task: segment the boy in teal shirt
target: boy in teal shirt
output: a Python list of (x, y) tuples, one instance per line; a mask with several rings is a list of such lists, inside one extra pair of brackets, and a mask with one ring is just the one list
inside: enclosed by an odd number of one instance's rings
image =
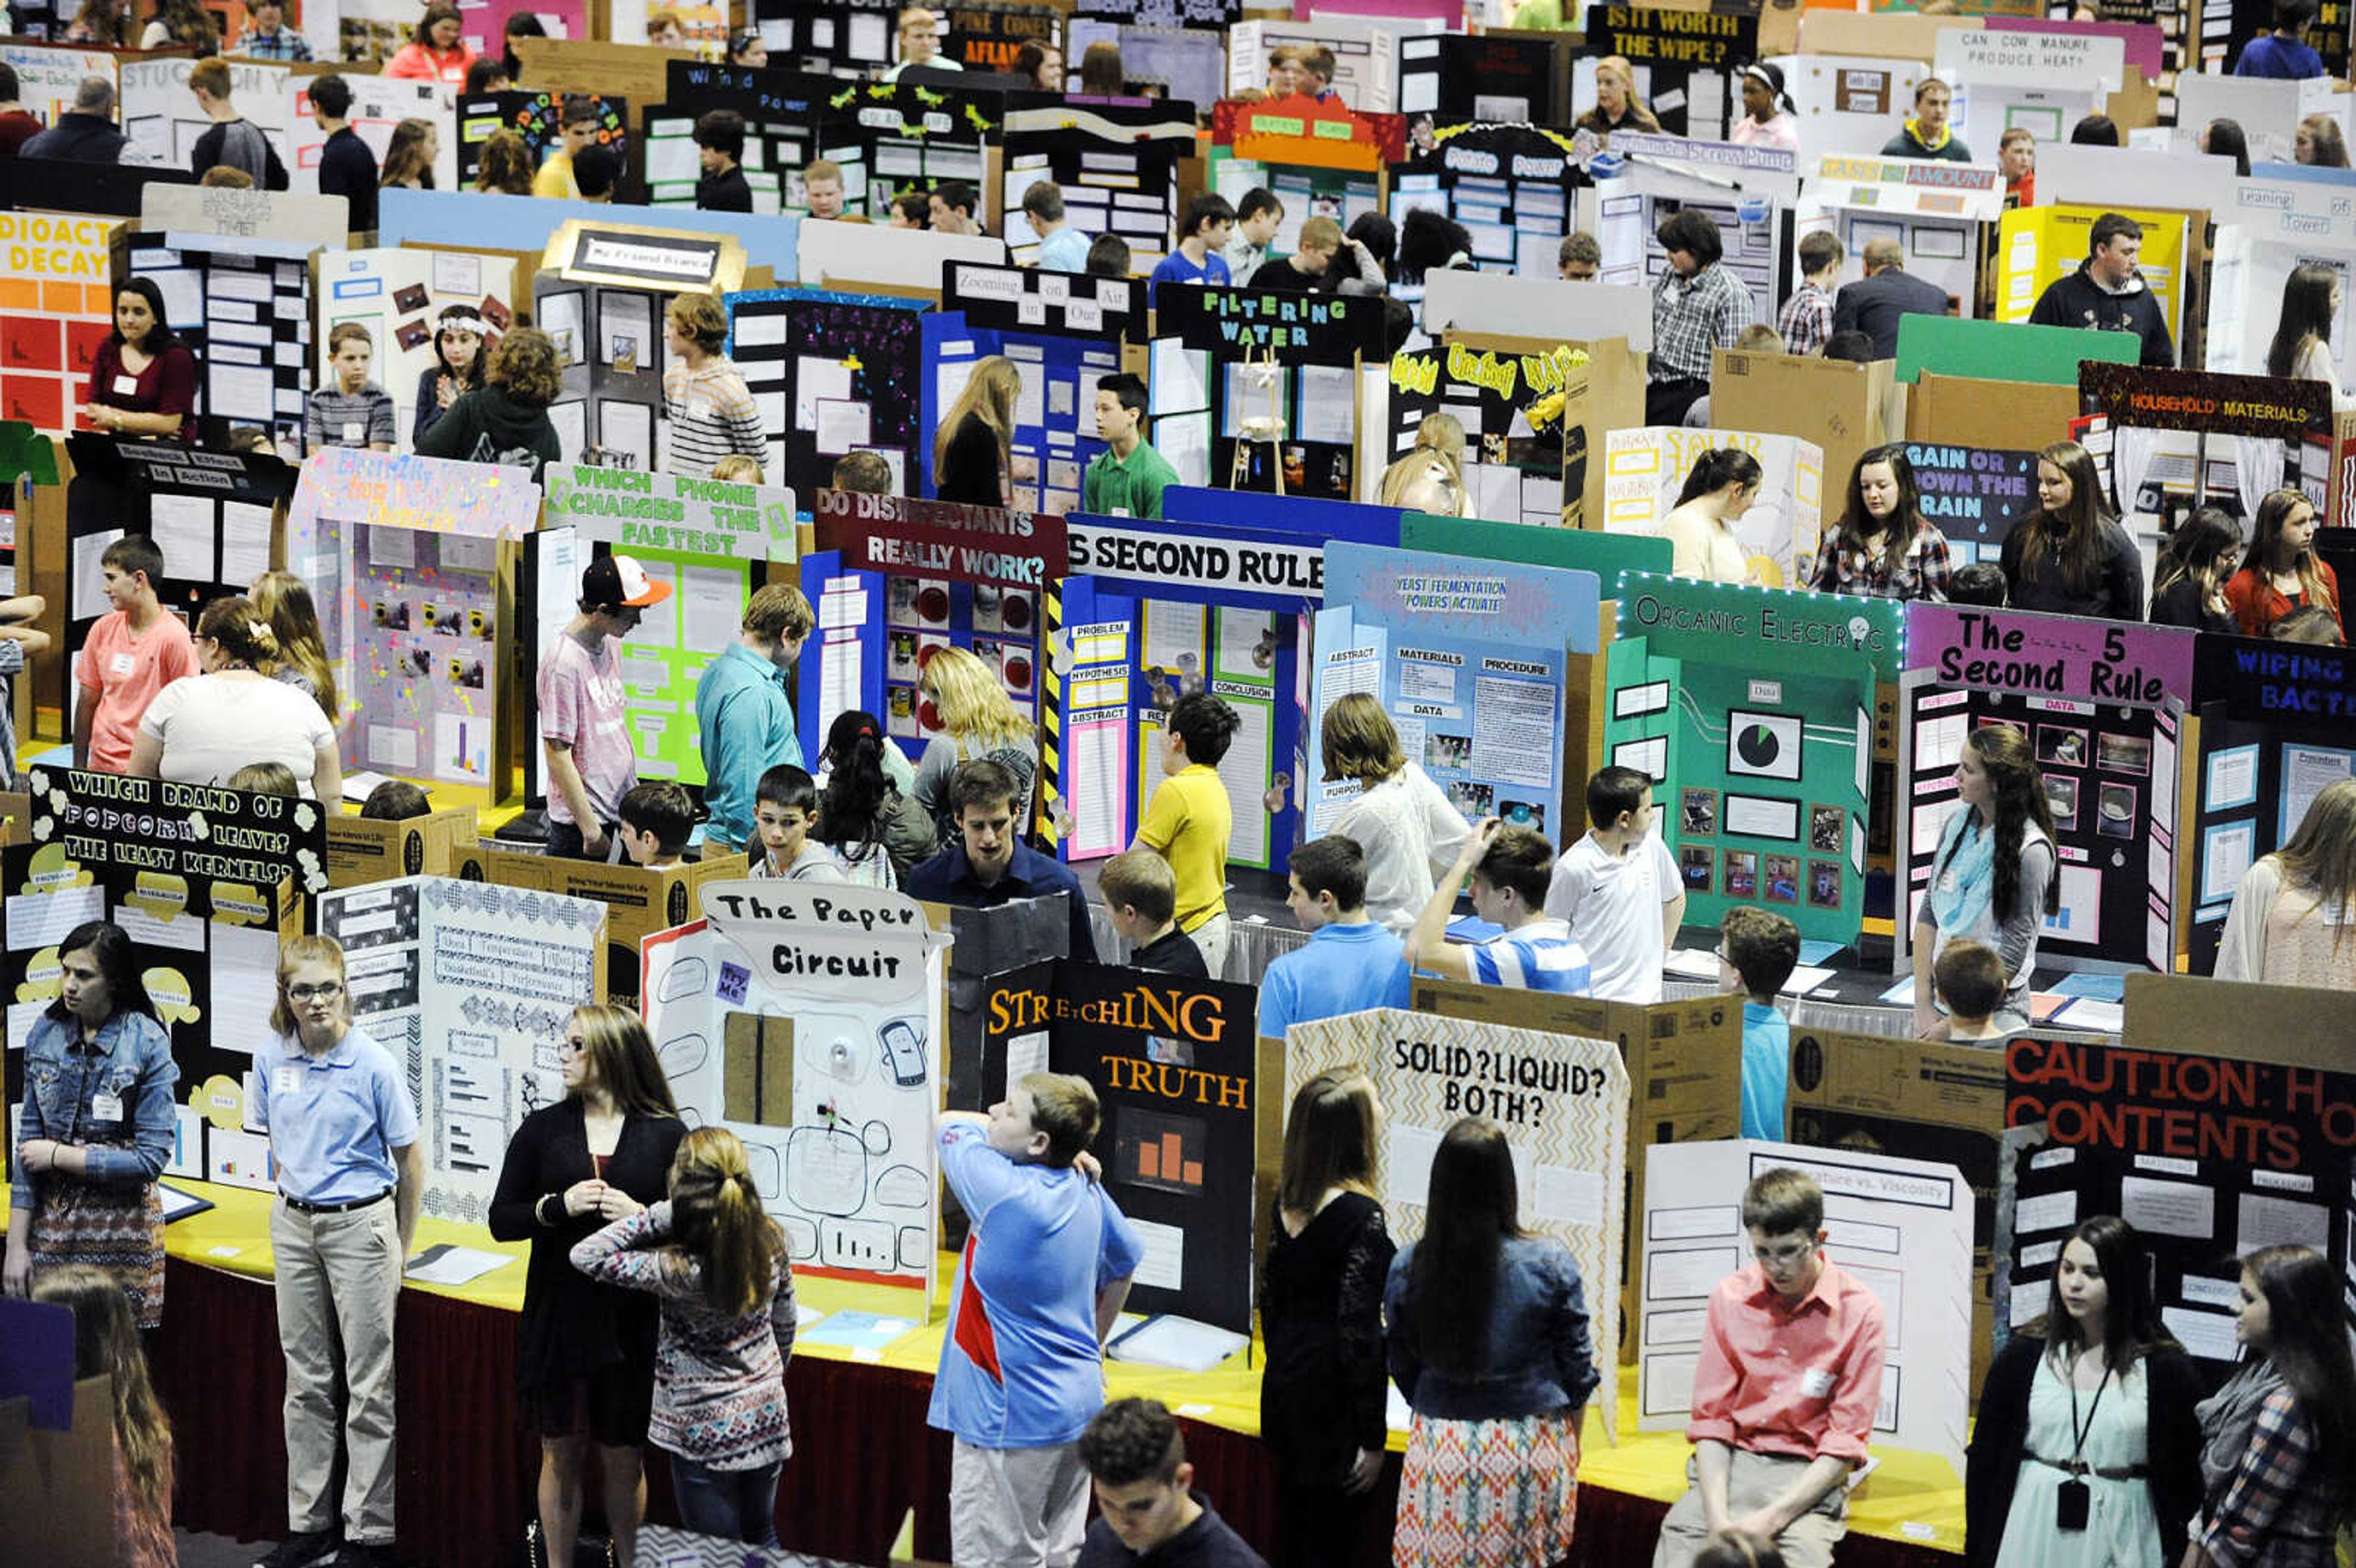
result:
[(1147, 402), (1146, 385), (1134, 374), (1116, 373), (1099, 379), (1095, 406), (1099, 430), (1108, 447), (1090, 463), (1084, 475), (1082, 511), (1092, 514), (1160, 519), (1163, 489), (1180, 482), (1174, 468), (1143, 440), (1142, 428)]
[(1783, 1142), (1790, 1051), (1788, 1021), (1773, 1004), (1797, 963), (1800, 940), (1795, 924), (1784, 916), (1752, 906), (1736, 906), (1724, 913), (1718, 953), (1722, 988), (1744, 995), (1740, 1095), (1741, 1136)]

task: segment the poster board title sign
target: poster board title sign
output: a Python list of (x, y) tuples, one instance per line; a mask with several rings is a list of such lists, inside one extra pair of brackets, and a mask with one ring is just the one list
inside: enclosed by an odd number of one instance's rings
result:
[(2108, 1148), (2131, 1155), (2222, 1161), (2291, 1173), (2319, 1169), (2330, 1153), (2356, 1148), (2356, 1081), (2346, 1075), (2283, 1064), (2024, 1039), (2008, 1046), (2008, 1127), (2043, 1122), (2058, 1145)]
[(1177, 336), (1188, 348), (1231, 354), (1239, 350), (1277, 350), (1305, 362), (1347, 365), (1355, 354), (1378, 352), (1382, 314), (1368, 302), (1340, 295), (1314, 295), (1205, 286), (1176, 290), (1160, 296), (1156, 323), (1162, 336)]
[(1067, 529), (1070, 573), (1258, 593), (1297, 593), (1322, 599), (1323, 592), (1323, 548), (1257, 541), (1210, 539), (1076, 524)]
[(1756, 15), (1746, 16), (1691, 11), (1610, 5), (1602, 6), (1600, 28), (1590, 16), (1590, 28), (1600, 35), (1599, 52), (1621, 55), (1634, 63), (1715, 67), (1751, 58), (1756, 51), (1758, 23)]
[(592, 532), (609, 534), (622, 545), (711, 556), (791, 560), (796, 550), (792, 491), (730, 481), (638, 472), (586, 464), (546, 468), (546, 516), (551, 522), (592, 521)]
[(820, 549), (841, 550), (847, 565), (889, 574), (921, 574), (962, 582), (1041, 589), (1060, 565), (1067, 551), (1065, 520), (1053, 515), (835, 490), (818, 491), (813, 505), (815, 539)]
[(1834, 649), (1853, 649), (1879, 655), (1891, 650), (1891, 638), (1869, 615), (1859, 614), (1844, 619), (1827, 619), (1807, 613), (1805, 604), (1780, 605), (1771, 600), (1751, 608), (1719, 603), (1684, 603), (1647, 590), (1635, 596), (1627, 612), (1638, 627)]
[(2034, 694), (2066, 696), (2148, 706), (2190, 689), (2193, 635), (2188, 631), (1919, 604), (1910, 607), (1908, 659), (1916, 668), (1932, 668), (1941, 685)]
[[(787, 988), (819, 996), (871, 997), (922, 986), (929, 937), (921, 904), (902, 894), (843, 884), (811, 891), (744, 880), (705, 884), (698, 892), (701, 912), (708, 923)], [(734, 961), (723, 958), (716, 985), (723, 1000), (742, 1005), (752, 976)]]
[(2261, 711), (2339, 719), (2356, 718), (2356, 685), (2351, 685), (2351, 668), (2344, 654), (2319, 649), (2285, 646), (2244, 639), (2215, 639), (2216, 649), (2201, 648), (2203, 696), (2211, 685), (2222, 685), (2229, 710), (2253, 707)]
[[(1029, 983), (1037, 971), (1021, 971), (1022, 979), (995, 980), (986, 1001), (991, 1033), (1007, 1035), (1045, 1029), (1061, 1021), (1189, 1040), (1202, 1046), (1218, 1046), (1227, 1042), (1227, 997), (1215, 991), (1140, 979), (1110, 993), (1075, 995)], [(1125, 1052), (1101, 1051), (1098, 1061), (1113, 1090), (1237, 1111), (1251, 1110), (1251, 1078)]]

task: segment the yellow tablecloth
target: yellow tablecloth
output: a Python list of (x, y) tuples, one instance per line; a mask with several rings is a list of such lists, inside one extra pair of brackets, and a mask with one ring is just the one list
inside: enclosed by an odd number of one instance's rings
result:
[[(1963, 1482), (1944, 1459), (1915, 1451), (1877, 1447), (1877, 1466), (1851, 1497), (1851, 1531), (1959, 1553), (1965, 1538)], [(1634, 1368), (1622, 1368), (1617, 1444), (1606, 1437), (1600, 1413), (1590, 1410), (1580, 1472), (1582, 1483), (1669, 1502), (1683, 1492), (1688, 1447), (1679, 1432), (1637, 1433)], [(172, 1178), (169, 1185), (212, 1201), (214, 1208), (167, 1226), (166, 1251), (183, 1260), (255, 1278), (270, 1278), (274, 1269), (267, 1228), (270, 1195)], [(1113, 1394), (1155, 1396), (1184, 1416), (1251, 1436), (1259, 1434), (1258, 1344), (1250, 1357), (1236, 1356), (1205, 1374), (1110, 1362), (1109, 1381)], [(483, 1229), (425, 1217), (418, 1224), (417, 1247), (444, 1243), (507, 1254), (516, 1262), (455, 1288), (411, 1282), (407, 1286), (508, 1311), (520, 1310), (528, 1243), (498, 1243)], [(813, 1342), (798, 1345), (798, 1357), (862, 1361), (927, 1375), (937, 1366), (956, 1255), (940, 1254), (934, 1307), (924, 1324), (878, 1352)], [(887, 1317), (916, 1317), (917, 1300), (910, 1290), (807, 1276), (798, 1280), (798, 1299), (816, 1311), (862, 1310)], [(1405, 1435), (1393, 1432), (1390, 1447), (1403, 1450)], [(5, 1221), (6, 1195), (0, 1188), (0, 1223)], [(1954, 1354), (1967, 1360), (1968, 1347), (1957, 1344)]]

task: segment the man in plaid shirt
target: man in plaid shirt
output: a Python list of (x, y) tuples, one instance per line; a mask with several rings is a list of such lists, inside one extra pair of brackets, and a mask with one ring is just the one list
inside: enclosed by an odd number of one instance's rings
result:
[(314, 59), (313, 48), (302, 34), (284, 25), (284, 0), (252, 0), (248, 8), (251, 25), (227, 53), (252, 59), (291, 62), (311, 62)]
[(1655, 329), (1646, 400), (1647, 425), (1680, 425), (1693, 404), (1708, 392), (1715, 347), (1732, 347), (1742, 330), (1752, 324), (1756, 313), (1747, 288), (1720, 264), (1723, 243), (1717, 224), (1700, 213), (1687, 208), (1668, 216), (1655, 232), (1669, 263), (1654, 284)]
[(1831, 232), (1818, 231), (1802, 238), (1796, 251), (1804, 281), (1782, 307), (1777, 325), (1787, 354), (1800, 356), (1818, 354), (1834, 332), (1834, 289), (1843, 260), (1843, 243)]

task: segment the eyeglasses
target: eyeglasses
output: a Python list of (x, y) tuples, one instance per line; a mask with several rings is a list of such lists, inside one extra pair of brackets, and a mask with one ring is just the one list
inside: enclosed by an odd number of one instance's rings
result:
[(1752, 1250), (1754, 1256), (1761, 1264), (1772, 1267), (1787, 1267), (1802, 1261), (1815, 1250), (1816, 1244), (1813, 1240), (1774, 1247), (1754, 1246)]
[(315, 1000), (331, 1000), (342, 993), (343, 987), (341, 982), (326, 982), (314, 985), (303, 985), (287, 987), (286, 994), (289, 999), (298, 1003), (304, 1003)]

